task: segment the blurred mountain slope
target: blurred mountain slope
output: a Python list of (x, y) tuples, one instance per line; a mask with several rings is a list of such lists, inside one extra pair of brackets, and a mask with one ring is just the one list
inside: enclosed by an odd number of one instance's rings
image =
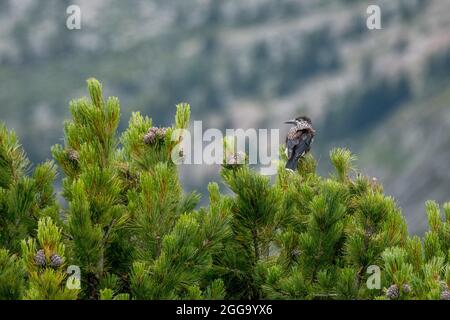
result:
[(450, 83), (438, 94), (430, 98), (404, 105), (370, 134), (361, 141), (361, 153), (360, 166), (375, 174), (385, 186), (388, 193), (395, 195), (409, 220), (410, 232), (419, 233), (427, 227), (424, 219), (425, 201), (431, 198), (442, 203), (449, 200), (450, 180), (450, 111)]

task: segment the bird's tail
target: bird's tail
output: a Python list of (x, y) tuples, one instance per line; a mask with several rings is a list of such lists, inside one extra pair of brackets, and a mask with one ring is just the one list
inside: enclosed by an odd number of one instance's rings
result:
[(287, 161), (286, 166), (285, 168), (289, 170), (295, 171), (297, 168), (298, 159), (294, 158), (296, 157), (290, 157), (292, 158)]

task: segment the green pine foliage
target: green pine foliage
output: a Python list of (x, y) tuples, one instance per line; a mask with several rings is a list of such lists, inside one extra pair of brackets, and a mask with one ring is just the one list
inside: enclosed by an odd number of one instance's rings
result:
[(103, 100), (101, 83), (94, 79), (88, 79), (88, 88), (90, 99), (84, 98), (70, 102), (70, 109), (72, 116), (72, 121), (65, 123), (65, 146), (57, 145), (52, 150), (54, 157), (64, 172), (66, 177), (63, 182), (63, 193), (69, 204), (66, 214), (67, 220), (65, 230), (70, 238), (69, 247), (74, 264), (80, 266), (83, 275), (83, 294), (85, 298), (98, 299), (100, 290), (103, 279), (116, 265), (121, 272), (121, 264), (130, 260), (124, 247), (126, 243), (126, 235), (119, 237), (120, 231), (128, 221), (129, 215), (126, 209), (126, 197), (123, 193), (123, 182), (120, 178), (116, 163), (119, 161), (117, 129), (120, 118), (120, 110), (118, 98), (113, 97)]
[[(449, 203), (444, 205), (444, 215), (436, 202), (430, 201), (426, 203), (426, 208), (430, 229), (425, 235), (423, 242), (417, 237), (409, 239), (404, 247), (397, 246), (388, 249), (383, 253), (382, 257), (386, 274), (386, 281), (395, 285), (401, 289), (399, 299), (407, 299), (411, 298), (424, 299), (438, 299), (443, 298), (448, 291), (450, 283), (450, 267), (449, 260), (450, 232), (450, 227)], [(405, 293), (405, 284), (412, 289)]]
[[(50, 217), (40, 219), (38, 223), (37, 239), (31, 239), (21, 241), (22, 253), (22, 258), (26, 268), (28, 277), (28, 287), (23, 298), (30, 300), (72, 300), (77, 298), (78, 294), (78, 290), (71, 289), (66, 286), (67, 282), (67, 275), (65, 271), (65, 246), (62, 242), (61, 230), (55, 224)], [(42, 252), (42, 260), (39, 260), (39, 256)]]
[(0, 247), (7, 249), (12, 253), (18, 253), (20, 250), (20, 241), (36, 231), (38, 218), (48, 216), (58, 219), (58, 206), (55, 199), (53, 185), (56, 175), (56, 169), (52, 162), (45, 163), (31, 170), (29, 161), (21, 147), (14, 132), (8, 132), (5, 126), (0, 124)]
[[(181, 129), (189, 128), (190, 106), (184, 103), (177, 105), (173, 126), (164, 128), (155, 126), (153, 119), (134, 112), (124, 133), (118, 133), (120, 107), (118, 98), (104, 98), (101, 85), (96, 79), (88, 79), (88, 97), (70, 102), (71, 120), (65, 123), (64, 143), (52, 149), (53, 156), (63, 175), (62, 195), (66, 201), (59, 205), (53, 187), (57, 168), (51, 161), (32, 169), (14, 133), (0, 125), (0, 299), (93, 299), (97, 300), (198, 299), (450, 299), (450, 202), (441, 207), (435, 202), (426, 202), (426, 213), (430, 228), (423, 238), (409, 236), (404, 216), (393, 198), (385, 195), (378, 181), (361, 173), (355, 166), (357, 157), (346, 149), (333, 149), (329, 155), (334, 171), (324, 178), (316, 173), (317, 164), (311, 153), (301, 160), (295, 173), (286, 171), (281, 160), (275, 181), (259, 174), (246, 163), (228, 162), (223, 165), (221, 175), (226, 190), (221, 191), (217, 182), (209, 185), (209, 205), (198, 208), (200, 194), (184, 192), (174, 160), (183, 157)], [(225, 160), (248, 159), (245, 155), (236, 153), (234, 139), (224, 139)], [(72, 270), (81, 270), (79, 287)], [(377, 268), (380, 272), (379, 282), (374, 276)]]
[(8, 250), (4, 249), (0, 249), (0, 300), (17, 300), (21, 298), (23, 294), (25, 287), (25, 269), (23, 264), (20, 258), (16, 255), (11, 255)]
[(299, 165), (300, 174), (293, 175), (279, 172), (278, 187), (284, 190), (285, 207), (291, 206), (292, 218), (279, 229), (279, 240), (280, 254), (275, 263), (269, 264), (265, 272), (263, 289), (268, 297), (275, 299), (341, 299), (372, 298), (381, 294), (380, 290), (368, 290), (367, 285), (368, 276), (366, 272), (369, 266), (382, 264), (381, 255), (386, 248), (405, 244), (408, 237), (406, 223), (393, 199), (383, 195), (381, 187), (374, 181), (357, 173), (354, 179), (348, 175), (354, 170), (352, 164), (355, 158), (348, 150), (336, 149), (329, 153), (336, 170), (329, 178), (320, 178), (307, 168), (314, 168), (312, 156), (305, 157)]

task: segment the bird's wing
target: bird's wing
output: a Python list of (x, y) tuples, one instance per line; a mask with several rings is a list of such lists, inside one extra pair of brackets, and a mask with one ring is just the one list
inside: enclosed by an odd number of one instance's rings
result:
[(300, 137), (297, 139), (287, 139), (286, 142), (286, 153), (289, 160), (292, 156), (295, 148), (300, 142)]
[(288, 133), (286, 140), (286, 154), (289, 160), (294, 154), (294, 150), (298, 144), (300, 144), (304, 133), (303, 131), (298, 129), (297, 127), (293, 127)]
[(289, 159), (292, 157), (296, 159), (297, 160), (308, 152), (309, 152), (311, 144), (312, 144), (314, 136), (314, 134), (310, 132), (302, 132), (301, 137), (300, 135), (299, 139), (292, 149), (293, 150), (291, 156)]

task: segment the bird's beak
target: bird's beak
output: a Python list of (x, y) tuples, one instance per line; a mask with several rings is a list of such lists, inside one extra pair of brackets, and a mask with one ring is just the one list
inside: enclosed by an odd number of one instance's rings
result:
[(296, 120), (294, 119), (290, 120), (289, 120), (284, 123), (286, 124), (296, 124)]

